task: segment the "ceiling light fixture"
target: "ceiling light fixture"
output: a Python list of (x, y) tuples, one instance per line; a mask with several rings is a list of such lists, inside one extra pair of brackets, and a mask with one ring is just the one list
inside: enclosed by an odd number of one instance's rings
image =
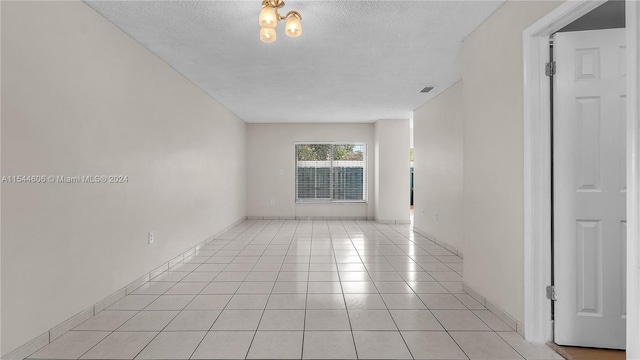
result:
[(259, 16), (259, 25), (261, 26), (260, 35), (261, 40), (268, 43), (276, 41), (277, 37), (275, 29), (279, 20), (287, 20), (285, 26), (285, 32), (288, 37), (299, 37), (302, 33), (302, 27), (300, 21), (302, 18), (300, 13), (296, 11), (289, 11), (285, 16), (281, 16), (277, 10), (285, 5), (284, 1), (280, 0), (262, 0), (262, 10)]

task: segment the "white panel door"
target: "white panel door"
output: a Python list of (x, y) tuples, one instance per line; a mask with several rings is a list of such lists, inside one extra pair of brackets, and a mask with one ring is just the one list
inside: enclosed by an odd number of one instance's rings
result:
[(626, 74), (624, 29), (603, 30), (561, 33), (555, 34), (554, 51), (557, 72), (554, 78), (554, 124), (553, 128), (554, 188), (554, 274), (557, 299), (555, 306), (555, 342), (564, 345), (625, 349), (626, 283), (626, 227), (625, 96)]

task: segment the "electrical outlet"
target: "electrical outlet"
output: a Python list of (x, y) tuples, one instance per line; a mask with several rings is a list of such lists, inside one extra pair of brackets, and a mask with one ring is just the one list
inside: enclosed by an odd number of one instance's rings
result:
[(273, 205), (271, 206), (275, 205), (275, 199), (270, 199), (269, 201), (270, 205)]
[(154, 234), (153, 232), (149, 232), (148, 235), (148, 244), (150, 245), (154, 243)]

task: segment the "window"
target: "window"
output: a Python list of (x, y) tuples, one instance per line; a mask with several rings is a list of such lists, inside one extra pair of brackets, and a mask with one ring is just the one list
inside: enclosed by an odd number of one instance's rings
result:
[(332, 201), (337, 202), (365, 202), (367, 193), (367, 174), (366, 167), (367, 161), (366, 144), (360, 143), (342, 143), (338, 144), (328, 143), (300, 143), (295, 145), (296, 149), (296, 202)]

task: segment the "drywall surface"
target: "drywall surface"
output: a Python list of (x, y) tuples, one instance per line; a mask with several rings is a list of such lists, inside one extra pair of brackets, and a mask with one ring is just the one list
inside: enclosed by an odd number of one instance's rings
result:
[[(247, 124), (247, 167), (248, 171), (247, 206), (247, 216), (252, 217), (281, 217), (285, 218), (298, 217), (364, 217), (373, 218), (374, 214), (373, 175), (374, 171), (374, 124)], [(367, 190), (368, 194), (366, 203), (313, 203), (297, 204), (295, 198), (295, 142), (360, 142), (367, 143), (368, 163)]]
[(464, 130), (464, 258), (464, 282), (482, 296), (522, 323), (524, 319), (523, 236), (523, 65), (522, 31), (556, 7), (560, 2), (540, 1), (508, 1), (479, 27), (464, 41), (463, 72), (463, 103), (465, 115)]
[[(45, 176), (47, 183), (2, 183), (2, 354), (6, 354), (131, 282), (157, 266), (243, 218), (246, 213), (246, 124), (82, 2), (2, 2), (2, 135), (2, 176)], [(107, 179), (107, 183), (76, 183), (75, 176), (123, 176)], [(149, 231), (155, 234), (155, 244), (146, 244)], [(57, 176), (69, 177), (67, 183)]]
[(409, 120), (393, 120), (378, 120), (375, 124), (375, 194), (376, 198), (375, 215), (376, 221), (387, 223), (410, 223), (410, 158), (409, 153), (410, 135)]
[(434, 238), (460, 250), (464, 250), (463, 221), (463, 138), (464, 134), (463, 89), (463, 81), (459, 81), (429, 102), (414, 111), (414, 227)]

